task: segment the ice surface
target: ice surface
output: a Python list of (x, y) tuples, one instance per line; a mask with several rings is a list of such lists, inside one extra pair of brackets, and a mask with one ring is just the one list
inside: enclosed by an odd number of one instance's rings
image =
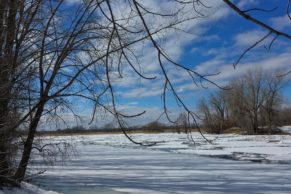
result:
[(55, 137), (47, 138), (46, 141), (61, 142), (65, 141), (68, 142), (77, 142), (79, 148), (88, 145), (103, 145), (120, 148), (121, 147), (143, 149), (156, 150), (175, 153), (193, 154), (207, 156), (213, 156), (229, 158), (229, 159), (254, 161), (268, 163), (291, 163), (291, 135), (270, 135), (272, 136), (265, 135), (247, 136), (231, 134), (223, 135), (213, 135), (205, 134), (206, 138), (212, 143), (210, 143), (203, 139), (199, 133), (193, 133), (192, 135), (194, 142), (189, 140), (185, 134), (169, 133), (163, 133), (161, 134), (136, 134), (131, 136), (137, 141), (146, 142), (158, 142), (155, 146), (143, 147), (138, 146), (130, 142), (121, 134), (107, 135), (82, 135), (70, 137), (63, 136), (61, 137)]
[(166, 133), (162, 134), (136, 134), (131, 136), (138, 141), (160, 141), (156, 146), (143, 147), (132, 144), (122, 134), (106, 135), (82, 135), (70, 137), (63, 136), (55, 137), (46, 137), (45, 142), (75, 142), (78, 151), (76, 155), (63, 165), (59, 162), (50, 167), (43, 167), (37, 156), (30, 166), (30, 171), (46, 168), (47, 172), (35, 179), (34, 183), (48, 190), (53, 190), (67, 194), (94, 193), (108, 194), (133, 193), (149, 193), (153, 194), (172, 193), (188, 194), (193, 193), (249, 193), (253, 194), (264, 193), (290, 193), (291, 189), (291, 136), (287, 135), (261, 136), (240, 136), (232, 134), (226, 135), (205, 135), (213, 144), (208, 143), (197, 133), (192, 133), (195, 144), (189, 140), (185, 134)]

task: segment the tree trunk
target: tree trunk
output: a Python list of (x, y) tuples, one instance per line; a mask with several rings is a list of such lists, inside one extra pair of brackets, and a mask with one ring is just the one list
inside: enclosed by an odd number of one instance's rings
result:
[(9, 110), (10, 94), (11, 90), (10, 86), (11, 72), (13, 53), (13, 47), (15, 38), (16, 26), (16, 18), (17, 4), (16, 0), (9, 0), (11, 1), (4, 0), (0, 0), (0, 175), (1, 179), (0, 181), (0, 185), (2, 185), (8, 181), (7, 177), (11, 174), (10, 161), (10, 148), (12, 140), (12, 135), (13, 131), (9, 129), (10, 122), (9, 119)]
[(270, 109), (268, 112), (268, 133), (271, 134), (272, 130), (272, 123), (273, 125), (272, 118), (272, 114)]
[(253, 126), (253, 130), (254, 134), (257, 134), (258, 132), (258, 117), (257, 112), (255, 112), (254, 117)]
[(40, 102), (40, 103), (32, 121), (30, 125), (29, 130), (26, 141), (25, 140), (24, 148), (22, 153), (22, 157), (14, 177), (16, 181), (20, 182), (24, 179), (27, 167), (30, 157), (33, 144), (34, 136), (35, 138), (36, 129), (37, 127), (43, 112), (45, 103), (44, 101)]

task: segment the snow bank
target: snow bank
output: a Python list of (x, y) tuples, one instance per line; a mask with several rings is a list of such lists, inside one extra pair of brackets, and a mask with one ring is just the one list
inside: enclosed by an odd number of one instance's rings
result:
[(280, 127), (281, 130), (285, 132), (291, 132), (291, 126), (284, 126)]
[(51, 191), (46, 191), (37, 187), (37, 186), (27, 183), (22, 183), (21, 186), (21, 188), (5, 188), (2, 190), (0, 190), (0, 194), (59, 194), (59, 193)]

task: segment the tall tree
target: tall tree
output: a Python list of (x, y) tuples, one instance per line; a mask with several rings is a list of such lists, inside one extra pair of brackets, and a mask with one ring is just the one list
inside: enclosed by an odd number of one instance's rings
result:
[[(267, 124), (269, 129), (272, 127), (274, 119), (275, 114), (275, 110), (280, 104), (281, 94), (281, 90), (284, 85), (283, 83), (282, 77), (278, 77), (276, 73), (272, 72), (263, 71), (262, 69), (251, 69), (239, 79), (232, 81), (230, 85), (232, 89), (228, 94), (227, 93), (229, 101), (228, 101), (231, 113), (237, 123), (244, 128), (249, 129), (249, 133), (253, 133), (257, 134), (259, 131), (259, 127)], [(267, 119), (267, 123), (263, 122)]]
[(212, 93), (208, 99), (201, 99), (199, 103), (199, 110), (202, 114), (202, 118), (203, 124), (205, 128), (210, 130), (211, 133), (215, 133), (220, 134), (218, 133), (223, 133), (223, 131), (227, 126), (229, 118), (229, 115), (227, 97), (228, 90), (219, 90), (219, 91)]
[[(154, 36), (161, 34), (165, 30), (174, 29), (181, 23), (201, 17), (196, 11), (192, 13), (187, 10), (182, 2), (173, 2), (179, 9), (175, 12), (168, 10), (163, 13), (157, 13), (135, 0), (123, 2), (127, 8), (127, 14), (122, 14), (118, 11), (120, 2), (115, 2), (108, 0), (91, 0), (72, 4), (64, 0), (56, 1), (52, 0), (44, 1), (40, 0), (28, 1), (14, 0), (16, 1), (8, 1), (9, 13), (4, 19), (2, 27), (6, 27), (8, 21), (10, 35), (5, 35), (7, 40), (2, 46), (11, 48), (5, 50), (1, 65), (3, 72), (9, 72), (7, 77), (0, 83), (2, 90), (11, 92), (3, 94), (5, 99), (9, 101), (6, 106), (1, 106), (4, 111), (11, 111), (10, 105), (15, 104), (21, 113), (21, 118), (10, 126), (3, 122), (1, 129), (6, 134), (27, 122), (27, 133), (24, 140), (20, 162), (13, 176), (5, 177), (18, 182), (23, 180), (30, 157), (37, 128), (42, 117), (49, 115), (60, 117), (59, 112), (64, 109), (71, 111), (75, 114), (70, 102), (77, 99), (86, 99), (93, 105), (92, 121), (97, 113), (96, 111), (100, 106), (115, 117), (124, 133), (125, 124), (123, 119), (143, 114), (143, 112), (135, 115), (127, 115), (117, 109), (114, 82), (117, 73), (119, 77), (123, 76), (122, 69), (125, 65), (143, 79), (155, 79), (155, 77), (145, 76), (139, 69), (139, 63), (134, 51), (135, 44), (151, 44), (158, 55), (157, 59), (165, 81), (164, 92), (164, 98), (168, 89), (172, 92), (180, 103), (190, 112), (178, 95), (175, 91), (171, 80), (168, 76), (165, 60), (184, 71), (188, 72), (191, 76), (207, 80), (206, 76), (201, 75), (193, 70), (174, 62), (160, 46)], [(147, 22), (147, 17), (151, 17), (161, 21), (163, 25), (153, 26)], [(109, 103), (103, 103), (102, 99), (110, 99)], [(12, 92), (16, 97), (11, 98)], [(8, 34), (8, 29), (3, 34)]]
[(280, 106), (282, 102), (282, 96), (281, 91), (286, 84), (282, 76), (278, 76), (276, 72), (274, 73), (269, 73), (267, 74), (266, 87), (264, 92), (264, 96), (266, 96), (265, 102), (263, 104), (262, 117), (265, 117), (266, 121), (266, 125), (268, 126), (269, 133), (272, 129), (276, 124), (275, 120), (277, 115), (278, 115), (278, 111), (281, 107)]
[(30, 32), (32, 23), (35, 23), (35, 16), (38, 9), (38, 1), (32, 1), (28, 3), (24, 1), (14, 0), (1, 0), (0, 3), (0, 164), (0, 184), (6, 181), (11, 182), (11, 177), (6, 175), (11, 174), (12, 170), (10, 162), (12, 142), (16, 136), (15, 131), (14, 123), (17, 122), (17, 115), (21, 108), (21, 104), (20, 100), (24, 100), (21, 93), (25, 85), (25, 81), (29, 75), (23, 72), (27, 72), (26, 67), (23, 65), (34, 56), (34, 52), (27, 53), (28, 50), (32, 50), (31, 38), (28, 34), (32, 35)]

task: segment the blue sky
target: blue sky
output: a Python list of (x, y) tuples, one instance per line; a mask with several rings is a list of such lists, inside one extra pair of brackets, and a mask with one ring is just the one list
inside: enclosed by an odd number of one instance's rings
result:
[[(291, 70), (291, 45), (290, 40), (280, 37), (275, 42), (270, 50), (266, 49), (272, 40), (273, 35), (268, 38), (244, 56), (235, 70), (232, 65), (245, 50), (269, 32), (240, 17), (234, 11), (230, 9), (220, 0), (205, 0), (204, 3), (211, 7), (205, 11), (207, 17), (203, 19), (188, 22), (179, 27), (188, 33), (176, 30), (169, 32), (165, 32), (161, 36), (155, 36), (156, 39), (171, 58), (187, 67), (191, 68), (201, 74), (215, 73), (220, 72), (220, 74), (208, 78), (223, 87), (229, 80), (234, 79), (242, 74), (252, 67), (256, 67), (268, 70), (277, 69), (283, 72)], [(154, 75), (158, 77), (155, 80), (149, 81), (141, 79), (131, 70), (127, 69), (123, 70), (125, 75), (123, 79), (118, 79), (114, 84), (119, 110), (131, 114), (140, 112), (144, 110), (148, 112), (143, 116), (132, 120), (130, 124), (142, 124), (156, 119), (161, 113), (163, 104), (161, 96), (164, 80), (158, 67), (156, 52), (149, 44), (142, 48), (138, 47), (135, 48), (141, 59), (141, 70), (146, 75), (150, 76)], [(254, 11), (250, 13), (266, 23), (276, 28), (285, 32), (291, 33), (291, 23), (286, 14), (286, 10), (287, 0), (236, 0), (235, 3), (243, 10), (256, 7), (267, 9), (271, 9), (277, 6), (277, 10), (270, 12), (262, 12)], [(185, 72), (166, 63), (168, 74), (181, 98), (190, 109), (194, 110), (199, 99), (218, 89), (217, 87), (206, 82), (202, 82), (208, 89), (195, 86)], [(152, 7), (158, 10), (171, 9), (169, 1), (147, 0), (149, 1), (140, 1), (148, 7)], [(174, 120), (182, 110), (177, 105), (171, 94), (167, 95), (167, 104), (171, 113)], [(84, 118), (85, 123), (91, 112), (89, 105), (81, 108), (81, 114)], [(100, 125), (110, 122), (112, 118), (101, 116), (97, 119), (95, 124)], [(286, 104), (291, 95), (291, 87), (286, 87), (284, 93)], [(73, 3), (78, 3), (78, 0), (67, 0)], [(167, 121), (163, 117), (161, 121)]]

